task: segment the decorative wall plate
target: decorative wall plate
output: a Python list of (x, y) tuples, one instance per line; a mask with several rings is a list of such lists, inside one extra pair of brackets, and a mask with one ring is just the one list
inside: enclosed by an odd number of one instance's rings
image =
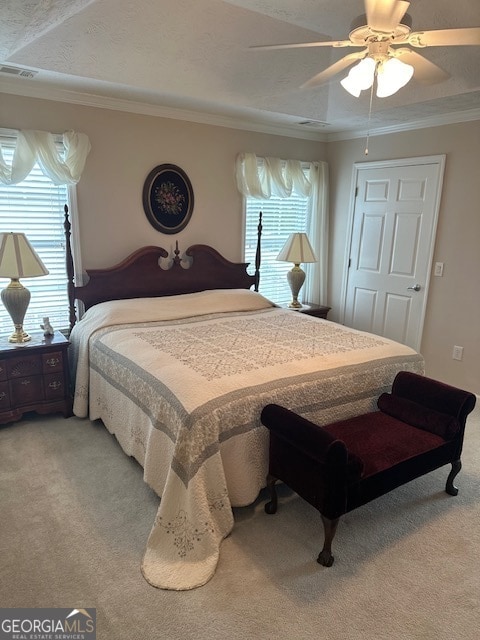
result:
[(142, 195), (144, 211), (149, 221), (155, 229), (166, 234), (179, 233), (188, 223), (192, 214), (194, 203), (194, 196), (191, 183), (185, 172), (177, 166), (172, 164), (163, 164), (154, 168), (148, 175), (145, 181)]

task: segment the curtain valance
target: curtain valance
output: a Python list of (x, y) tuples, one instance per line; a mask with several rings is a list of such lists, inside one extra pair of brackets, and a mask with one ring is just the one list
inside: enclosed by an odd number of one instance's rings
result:
[(70, 131), (63, 133), (64, 154), (59, 154), (55, 141), (57, 136), (49, 132), (34, 130), (22, 130), (17, 132), (15, 149), (11, 166), (5, 162), (0, 143), (0, 182), (9, 185), (20, 183), (28, 176), (37, 160), (44, 174), (48, 176), (54, 184), (64, 184), (71, 185), (75, 184), (80, 180), (88, 154), (91, 148), (89, 140), (86, 134)]
[(253, 153), (241, 153), (236, 159), (236, 176), (237, 186), (242, 195), (262, 199), (267, 199), (273, 196), (284, 198), (290, 197), (293, 191), (299, 195), (307, 197), (311, 194), (312, 184), (306, 176), (302, 167), (309, 164), (313, 167), (314, 163), (303, 163), (297, 160), (285, 160), (270, 157), (259, 158)]

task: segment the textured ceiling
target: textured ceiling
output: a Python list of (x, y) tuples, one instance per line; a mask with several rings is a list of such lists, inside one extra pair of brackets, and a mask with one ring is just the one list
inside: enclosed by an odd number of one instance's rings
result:
[[(300, 89), (300, 85), (351, 50), (326, 47), (267, 51), (249, 51), (251, 45), (347, 38), (352, 19), (365, 12), (362, 0), (112, 0), (4, 0), (0, 9), (0, 63), (39, 71), (33, 79), (15, 78), (0, 74), (0, 90), (31, 95), (43, 90), (56, 97), (61, 90), (74, 101), (81, 101), (79, 96), (93, 95), (96, 100), (120, 101), (128, 109), (128, 103), (178, 109), (263, 124), (296, 126), (301, 121), (319, 121), (318, 130), (324, 133), (366, 129), (370, 96), (352, 98), (338, 83), (343, 74), (325, 86), (313, 89)], [(424, 48), (420, 53), (450, 73), (449, 80), (427, 87), (413, 80), (395, 95), (384, 99), (374, 98), (371, 128), (402, 128), (413, 122), (468, 112), (480, 118), (480, 45)], [(480, 26), (480, 0), (412, 0), (409, 10), (415, 31)]]

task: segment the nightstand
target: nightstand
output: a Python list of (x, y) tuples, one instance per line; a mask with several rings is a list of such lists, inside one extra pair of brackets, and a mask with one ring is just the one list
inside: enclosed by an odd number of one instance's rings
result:
[(0, 339), (0, 425), (21, 419), (24, 413), (34, 411), (43, 414), (61, 412), (66, 417), (72, 415), (72, 402), (70, 389), (67, 351), (70, 342), (57, 330), (53, 336), (46, 337), (40, 333), (33, 333), (31, 341), (21, 344), (10, 344), (7, 338)]
[(307, 303), (304, 303), (302, 307), (297, 309), (288, 306), (288, 304), (282, 304), (278, 306), (288, 309), (302, 313), (312, 316), (320, 318), (327, 319), (328, 312), (330, 311), (331, 307), (327, 306)]

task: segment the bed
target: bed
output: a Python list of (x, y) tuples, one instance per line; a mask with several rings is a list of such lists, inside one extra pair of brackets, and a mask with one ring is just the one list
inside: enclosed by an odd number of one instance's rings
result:
[[(222, 541), (234, 528), (232, 508), (252, 504), (266, 483), (269, 432), (260, 424), (260, 410), (268, 403), (279, 403), (320, 424), (372, 411), (378, 396), (389, 389), (399, 369), (423, 373), (423, 358), (407, 346), (276, 306), (257, 292), (259, 252), (254, 276), (247, 273), (247, 264), (230, 262), (206, 245), (192, 245), (181, 258), (177, 245), (167, 269), (168, 252), (159, 246), (140, 249), (113, 268), (86, 271), (90, 279), (84, 287), (74, 285), (70, 246), (67, 241), (67, 261), (72, 328), (70, 336), (75, 389), (74, 414), (103, 422), (128, 456), (133, 456), (143, 468), (144, 479), (161, 498), (141, 566), (145, 579), (156, 587), (181, 591), (204, 585), (215, 573)], [(77, 323), (74, 302), (82, 300), (87, 311)]]

